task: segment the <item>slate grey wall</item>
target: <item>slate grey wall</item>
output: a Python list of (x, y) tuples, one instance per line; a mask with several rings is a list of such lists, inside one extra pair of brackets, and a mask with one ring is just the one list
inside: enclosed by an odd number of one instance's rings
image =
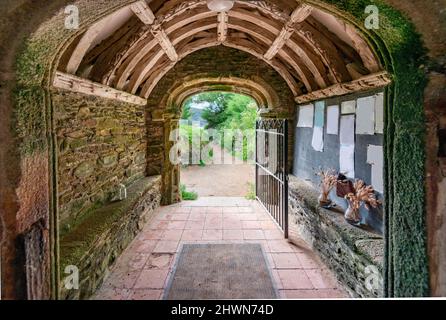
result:
[[(334, 105), (341, 105), (341, 102), (346, 101), (355, 100), (359, 98), (373, 95), (382, 91), (371, 91), (366, 93), (351, 95), (325, 100), (324, 148), (322, 152), (315, 151), (311, 145), (313, 133), (313, 128), (305, 128), (295, 127), (290, 129), (295, 131), (293, 166), (293, 175), (310, 182), (317, 188), (320, 180), (316, 173), (320, 168), (327, 169), (331, 168), (339, 171), (340, 135), (335, 135), (327, 134), (326, 130), (327, 122), (327, 106)], [(371, 184), (371, 172), (372, 166), (367, 163), (367, 149), (368, 145), (372, 145), (383, 146), (383, 134), (367, 135), (361, 135), (355, 134), (355, 178), (363, 180), (367, 184)], [(361, 209), (362, 223), (368, 225), (375, 231), (381, 234), (383, 233), (383, 213), (382, 208), (368, 210), (362, 206)], [(345, 210), (347, 206), (346, 200), (336, 196), (335, 189), (331, 194), (331, 199)], [(296, 125), (298, 122), (299, 112), (296, 112)], [(378, 193), (378, 199), (383, 200), (383, 196)]]

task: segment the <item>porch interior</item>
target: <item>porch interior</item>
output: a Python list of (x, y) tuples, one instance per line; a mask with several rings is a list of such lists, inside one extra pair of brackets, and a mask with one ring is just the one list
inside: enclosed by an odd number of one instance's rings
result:
[[(165, 295), (169, 281), (175, 274), (175, 263), (183, 244), (233, 244), (254, 243), (262, 245), (267, 265), (275, 288), (279, 293), (277, 298), (289, 299), (298, 298), (304, 299), (329, 298), (345, 298), (349, 295), (338, 283), (332, 273), (303, 241), (296, 245), (284, 239), (283, 233), (271, 217), (257, 201), (234, 197), (202, 197), (196, 201), (184, 201), (179, 204), (161, 207), (155, 211), (152, 218), (122, 254), (98, 291), (93, 295), (92, 299), (106, 300), (145, 299), (162, 299)], [(194, 281), (196, 286), (203, 285), (202, 278)], [(252, 299), (256, 296), (246, 296), (237, 298)], [(207, 258), (200, 262), (206, 266)], [(215, 282), (222, 276), (215, 275)], [(233, 295), (238, 295), (234, 290)]]
[[(31, 0), (23, 0), (23, 5), (8, 4), (11, 18), (2, 25), (0, 44), (6, 49), (1, 100), (6, 116), (0, 118), (2, 170), (0, 174), (2, 241), (1, 279), (2, 299), (164, 299), (169, 292), (185, 244), (240, 244), (253, 243), (261, 245), (277, 298), (413, 297), (446, 294), (445, 223), (444, 196), (446, 171), (444, 91), (444, 44), (432, 45), (432, 30), (445, 30), (437, 19), (421, 23), (417, 13), (426, 10), (432, 17), (439, 11), (437, 2), (386, 0), (375, 3), (382, 23), (377, 29), (364, 24), (369, 1), (315, 0), (224, 1), (231, 8), (215, 10), (209, 0), (127, 0), (105, 1), (79, 0), (54, 0), (48, 9)], [(281, 212), (288, 212), (289, 226), (279, 226), (259, 202), (235, 197), (201, 197), (196, 201), (182, 201), (181, 165), (175, 161), (178, 129), (185, 100), (195, 94), (218, 91), (244, 94), (256, 101), (260, 121), (282, 121), (290, 127), (283, 132), (279, 170), (266, 149), (269, 178), (284, 185), (279, 194), (267, 178), (255, 186), (270, 200), (263, 203), (274, 206), (281, 200)], [(321, 178), (316, 174), (333, 169), (336, 182), (353, 183), (360, 179), (378, 201), (372, 209), (363, 200), (354, 212), (358, 219), (346, 221), (344, 214), (352, 208), (345, 195), (337, 192), (337, 185), (329, 191), (330, 209), (319, 200)], [(78, 270), (79, 287), (65, 285), (73, 269)], [(219, 179), (237, 179), (237, 172), (223, 172)], [(78, 27), (67, 27), (67, 22), (79, 13)], [(25, 12), (34, 18), (25, 24)], [(425, 57), (424, 41), (428, 45), (429, 57)]]

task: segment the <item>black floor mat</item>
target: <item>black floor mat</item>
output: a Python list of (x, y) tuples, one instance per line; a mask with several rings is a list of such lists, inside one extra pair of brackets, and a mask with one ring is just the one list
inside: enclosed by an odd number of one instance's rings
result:
[(214, 299), (275, 299), (277, 296), (262, 248), (260, 244), (185, 244), (180, 253), (174, 270), (163, 298), (170, 300), (191, 300)]

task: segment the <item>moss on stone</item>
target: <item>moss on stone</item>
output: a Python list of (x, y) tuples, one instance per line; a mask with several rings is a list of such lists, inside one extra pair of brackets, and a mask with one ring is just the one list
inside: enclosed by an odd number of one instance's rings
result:
[[(429, 281), (425, 213), (425, 189), (424, 185), (425, 175), (425, 143), (423, 99), (426, 78), (423, 68), (427, 61), (425, 55), (426, 51), (412, 23), (397, 10), (379, 0), (310, 0), (306, 2), (320, 5), (329, 4), (334, 6), (344, 18), (351, 21), (368, 36), (368, 40), (375, 48), (387, 70), (392, 73), (394, 82), (388, 90), (389, 96), (386, 115), (388, 120), (385, 137), (385, 147), (387, 157), (386, 178), (391, 188), (386, 191), (386, 235), (392, 235), (388, 239), (385, 268), (386, 284), (386, 295), (403, 297), (425, 296), (429, 295)], [(369, 31), (364, 28), (365, 7), (374, 3), (380, 10), (380, 26), (378, 30)]]
[(60, 242), (60, 266), (62, 271), (68, 265), (79, 265), (80, 261), (88, 254), (94, 243), (108, 232), (113, 232), (114, 225), (119, 221), (126, 218), (141, 197), (160, 182), (160, 176), (141, 179), (128, 188), (128, 198), (125, 200), (108, 204), (95, 210), (90, 210), (86, 216), (68, 233), (62, 236)]
[(46, 117), (45, 110), (41, 107), (45, 105), (45, 95), (44, 90), (40, 87), (17, 87), (14, 93), (14, 100), (15, 104), (14, 113), (13, 131), (18, 139), (20, 139), (21, 143), (20, 152), (25, 155), (38, 151), (44, 150), (47, 145), (46, 126)]

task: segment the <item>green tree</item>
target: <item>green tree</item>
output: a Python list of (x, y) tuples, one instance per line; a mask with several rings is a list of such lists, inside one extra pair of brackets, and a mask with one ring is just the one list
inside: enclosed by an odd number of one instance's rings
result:
[(211, 92), (200, 94), (194, 97), (194, 102), (199, 103), (205, 102), (209, 103), (209, 107), (205, 108), (202, 114), (202, 118), (208, 122), (206, 128), (220, 129), (223, 123), (225, 123), (228, 117), (231, 116), (227, 112), (228, 104), (230, 100), (234, 97), (234, 94), (221, 92)]
[(189, 120), (191, 118), (192, 114), (191, 110), (191, 106), (190, 102), (189, 104), (186, 103), (183, 108), (182, 115), (181, 114), (181, 119), (185, 120)]
[[(255, 124), (257, 117), (257, 106), (254, 100), (248, 96), (237, 94), (221, 92), (210, 92), (196, 95), (188, 100), (188, 103), (201, 103), (206, 102), (210, 105), (202, 112), (202, 118), (208, 122), (207, 128), (217, 129), (222, 134), (225, 129), (241, 130), (252, 135), (254, 134)], [(231, 152), (241, 159), (246, 160), (253, 154), (255, 146), (253, 136), (244, 138), (242, 150), (233, 150), (230, 143), (226, 147), (231, 148)]]

